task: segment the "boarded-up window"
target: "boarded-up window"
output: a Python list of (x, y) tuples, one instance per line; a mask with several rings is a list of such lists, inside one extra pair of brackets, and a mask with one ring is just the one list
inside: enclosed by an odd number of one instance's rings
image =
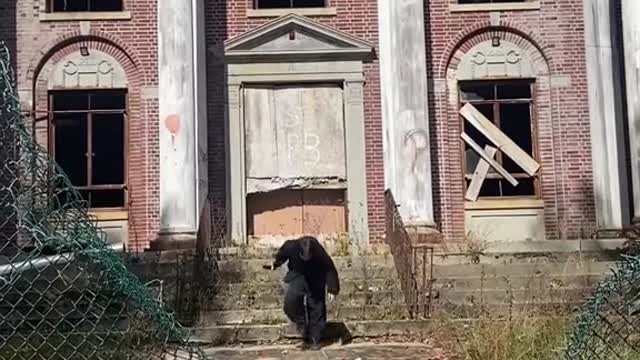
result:
[[(537, 161), (536, 137), (534, 110), (533, 81), (524, 80), (513, 80), (511, 81), (468, 81), (460, 83), (460, 105), (471, 104), (521, 149)], [(496, 155), (496, 161), (518, 181), (518, 185), (514, 187), (491, 167), (483, 182), (479, 193), (480, 197), (539, 196), (539, 179), (538, 174), (531, 176), (506, 155), (499, 151)], [(480, 155), (465, 143), (464, 163), (465, 179), (468, 188), (480, 160)], [(496, 146), (466, 120), (462, 119), (464, 126), (464, 132), (483, 149), (487, 146)]]
[(246, 143), (246, 177), (255, 179), (292, 178), (346, 178), (345, 149), (342, 90), (339, 86), (329, 85), (301, 85), (299, 86), (253, 87), (245, 89), (244, 96)]

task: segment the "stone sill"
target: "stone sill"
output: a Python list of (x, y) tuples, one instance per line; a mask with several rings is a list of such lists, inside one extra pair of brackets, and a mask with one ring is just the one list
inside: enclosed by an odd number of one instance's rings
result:
[(114, 20), (131, 20), (132, 17), (130, 11), (124, 11), (120, 12), (67, 12), (45, 13), (40, 13), (39, 20), (44, 22), (63, 21), (90, 21), (107, 20), (105, 21)]
[(498, 3), (472, 4), (450, 4), (449, 7), (450, 12), (479, 12), (502, 11), (514, 11), (537, 10), (541, 9), (541, 5), (539, 1), (530, 1), (528, 2)]
[(543, 200), (531, 199), (527, 199), (523, 198), (521, 199), (513, 199), (505, 200), (501, 199), (497, 200), (479, 200), (475, 202), (465, 202), (465, 210), (488, 210), (517, 209), (544, 209), (544, 204)]
[(94, 218), (98, 221), (121, 221), (128, 220), (129, 216), (128, 211), (89, 211), (89, 215)]
[(337, 9), (334, 7), (327, 7), (323, 8), (294, 8), (272, 9), (247, 9), (247, 17), (253, 18), (254, 17), (278, 17), (286, 15), (293, 13), (294, 14), (305, 16), (333, 16), (337, 15)]

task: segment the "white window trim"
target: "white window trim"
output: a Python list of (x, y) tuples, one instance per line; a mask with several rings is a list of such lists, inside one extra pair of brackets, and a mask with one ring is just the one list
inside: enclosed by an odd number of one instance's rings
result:
[(451, 3), (449, 6), (449, 10), (454, 13), (459, 12), (480, 12), (503, 11), (515, 11), (538, 10), (541, 8), (541, 2), (536, 0), (536, 1), (517, 2), (507, 3), (493, 3), (471, 4), (467, 4)]
[(131, 20), (132, 16), (130, 11), (116, 11), (112, 12), (45, 12), (41, 12), (38, 19), (43, 22), (68, 21), (88, 21), (111, 20)]
[(254, 17), (278, 17), (286, 15), (293, 13), (294, 14), (305, 16), (333, 16), (337, 15), (337, 8), (333, 7), (319, 7), (315, 8), (293, 8), (271, 9), (255, 9), (251, 8), (247, 9), (247, 17), (253, 18)]

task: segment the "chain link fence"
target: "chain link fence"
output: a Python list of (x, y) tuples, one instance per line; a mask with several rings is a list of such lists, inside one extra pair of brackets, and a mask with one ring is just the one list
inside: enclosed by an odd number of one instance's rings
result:
[(86, 210), (86, 204), (63, 173), (31, 136), (16, 95), (14, 75), (10, 66), (10, 55), (6, 47), (0, 43), (0, 359), (15, 360), (63, 359), (67, 360), (104, 359), (205, 359), (203, 352), (190, 344), (188, 334), (176, 321), (173, 315), (156, 295), (127, 269), (121, 255), (112, 249)]
[(640, 257), (630, 256), (625, 258), (615, 270), (598, 287), (578, 315), (569, 338), (565, 359), (570, 360), (604, 359), (611, 360), (640, 360)]

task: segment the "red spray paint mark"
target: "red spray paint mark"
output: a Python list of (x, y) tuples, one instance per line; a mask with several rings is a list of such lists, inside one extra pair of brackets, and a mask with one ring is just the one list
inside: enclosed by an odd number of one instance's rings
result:
[(172, 114), (168, 116), (167, 116), (165, 120), (165, 126), (171, 134), (172, 136), (172, 146), (174, 141), (175, 137), (180, 130), (181, 122), (180, 116), (177, 114)]
[(172, 114), (168, 116), (167, 116), (165, 120), (165, 125), (166, 127), (173, 136), (177, 135), (180, 129), (181, 122), (180, 117), (178, 114)]

